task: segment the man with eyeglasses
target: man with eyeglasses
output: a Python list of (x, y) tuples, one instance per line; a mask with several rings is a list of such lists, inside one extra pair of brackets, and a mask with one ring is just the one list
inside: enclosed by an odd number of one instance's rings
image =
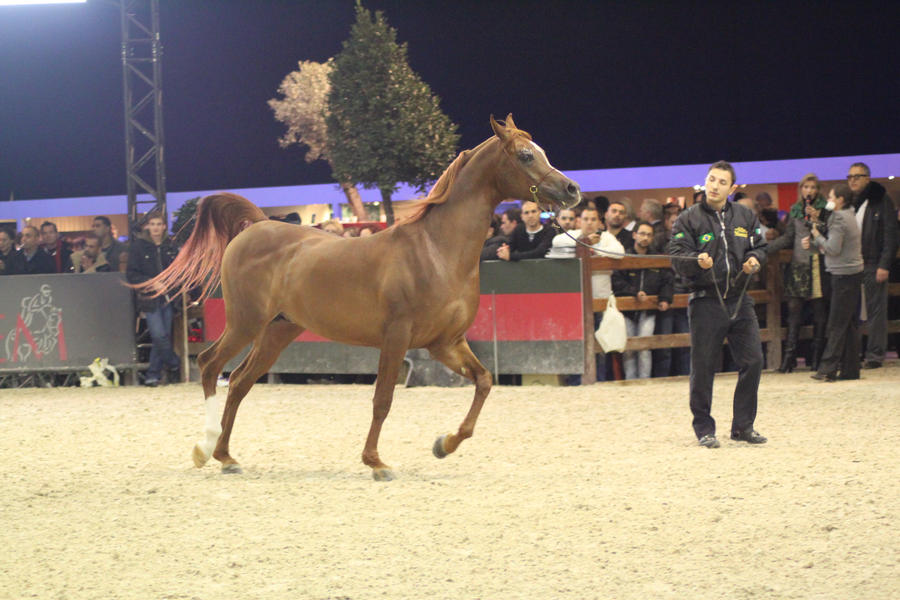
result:
[(847, 178), (848, 184), (853, 195), (857, 221), (861, 230), (862, 254), (864, 263), (863, 282), (868, 329), (864, 368), (878, 368), (882, 366), (887, 344), (887, 315), (889, 270), (897, 250), (898, 239), (896, 206), (882, 185), (870, 179), (870, 169), (865, 163), (857, 162), (850, 166)]

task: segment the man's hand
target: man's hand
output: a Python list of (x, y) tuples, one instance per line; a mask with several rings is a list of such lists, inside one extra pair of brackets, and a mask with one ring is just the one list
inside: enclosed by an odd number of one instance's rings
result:
[(636, 297), (639, 302), (643, 302), (646, 300), (647, 296), (646, 292), (642, 290), (637, 292)]
[(806, 236), (801, 239), (801, 245), (805, 250), (809, 250), (810, 248), (810, 236)]
[(497, 253), (498, 258), (502, 260), (509, 261), (510, 259), (510, 250), (509, 245), (503, 244), (498, 248)]
[(749, 275), (758, 271), (759, 267), (759, 261), (754, 257), (752, 256), (744, 262), (742, 267), (745, 274)]
[(814, 220), (817, 220), (818, 215), (819, 211), (812, 205), (807, 205), (805, 208), (805, 214)]
[(883, 283), (888, 281), (889, 275), (889, 270), (881, 268), (877, 268), (876, 273), (876, 283)]
[(85, 254), (82, 254), (80, 263), (83, 270), (90, 268), (94, 264), (94, 260)]
[(670, 305), (669, 302), (665, 301), (659, 301), (658, 304), (658, 310), (662, 312), (666, 311), (668, 310)]
[(600, 233), (592, 233), (583, 237), (583, 241), (584, 240), (591, 245), (599, 244), (600, 239)]
[(713, 266), (713, 261), (709, 254), (705, 252), (699, 254), (697, 258), (700, 267), (707, 270)]
[(821, 235), (816, 225), (814, 224), (811, 228), (811, 235), (814, 239)]

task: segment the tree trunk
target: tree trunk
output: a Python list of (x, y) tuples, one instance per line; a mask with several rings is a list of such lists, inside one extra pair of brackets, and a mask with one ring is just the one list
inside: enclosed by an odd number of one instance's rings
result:
[(392, 226), (395, 221), (394, 214), (391, 197), (392, 195), (392, 190), (381, 189), (381, 195), (386, 217), (386, 222), (388, 226)]
[(358, 221), (369, 221), (359, 193), (355, 185), (348, 181), (340, 183), (341, 188), (347, 198), (352, 210)]

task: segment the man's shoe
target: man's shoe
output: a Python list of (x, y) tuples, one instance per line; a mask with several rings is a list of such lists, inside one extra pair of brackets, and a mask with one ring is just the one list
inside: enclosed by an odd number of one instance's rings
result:
[(749, 429), (741, 432), (731, 432), (731, 439), (737, 441), (744, 441), (753, 444), (763, 444), (767, 442), (767, 438), (761, 435), (753, 429)]
[(810, 376), (815, 380), (829, 382), (833, 382), (837, 380), (836, 374), (830, 373), (818, 373), (818, 372)]
[(167, 377), (167, 382), (171, 384), (172, 383), (181, 383), (180, 366), (169, 369), (166, 369)]
[(149, 387), (156, 387), (160, 384), (158, 379), (145, 379), (143, 383), (144, 386)]
[(865, 369), (874, 369), (882, 367), (882, 362), (873, 360), (868, 360), (861, 366)]
[(717, 448), (721, 446), (719, 442), (714, 435), (709, 434), (705, 435), (699, 439), (699, 445), (708, 448)]

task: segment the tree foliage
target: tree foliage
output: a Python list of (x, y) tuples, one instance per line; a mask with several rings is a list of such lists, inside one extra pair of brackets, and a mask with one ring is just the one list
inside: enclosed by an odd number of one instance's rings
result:
[(330, 59), (324, 63), (309, 61), (299, 61), (298, 70), (290, 72), (284, 79), (278, 89), (283, 98), (274, 98), (267, 101), (275, 114), (275, 118), (286, 125), (287, 131), (278, 141), (283, 148), (295, 144), (304, 144), (309, 148), (304, 157), (307, 163), (320, 159), (327, 159), (326, 149), (327, 143), (327, 128), (325, 120), (328, 106), (327, 101), (330, 88), (329, 77), (334, 62)]
[(380, 10), (373, 15), (358, 2), (356, 8), (356, 21), (340, 53), (335, 57), (328, 100), (329, 111), (326, 116), (328, 148), (336, 179), (346, 178), (370, 188), (380, 188), (391, 223), (390, 196), (401, 182), (411, 184), (421, 191), (439, 176), (455, 155), (459, 138), (456, 125), (441, 111), (438, 98), (408, 65), (406, 44), (397, 44), (395, 30), (389, 26)]

